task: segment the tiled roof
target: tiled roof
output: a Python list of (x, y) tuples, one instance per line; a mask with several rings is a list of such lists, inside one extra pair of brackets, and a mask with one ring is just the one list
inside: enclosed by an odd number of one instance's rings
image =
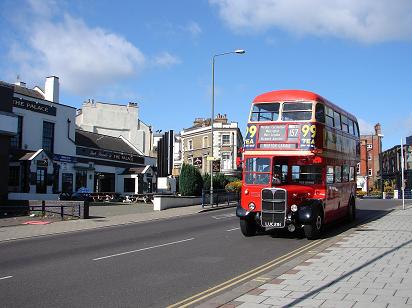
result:
[(109, 136), (77, 129), (76, 131), (75, 140), (76, 145), (84, 147), (107, 150), (115, 152), (135, 154), (140, 154), (136, 151), (120, 138), (116, 137)]
[(35, 90), (8, 83), (3, 81), (0, 81), (0, 83), (1, 85), (12, 86), (14, 90), (14, 92), (19, 94), (35, 98), (44, 100), (45, 98), (42, 94)]

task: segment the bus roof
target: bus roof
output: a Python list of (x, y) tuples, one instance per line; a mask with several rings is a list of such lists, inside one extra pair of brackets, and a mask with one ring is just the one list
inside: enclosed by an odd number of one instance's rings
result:
[(332, 103), (323, 97), (313, 92), (308, 91), (304, 90), (278, 90), (264, 93), (259, 95), (253, 100), (253, 104), (257, 103), (274, 102), (278, 101), (280, 102), (285, 101), (308, 100), (319, 101), (339, 112), (344, 114), (350, 118), (356, 120), (355, 116)]

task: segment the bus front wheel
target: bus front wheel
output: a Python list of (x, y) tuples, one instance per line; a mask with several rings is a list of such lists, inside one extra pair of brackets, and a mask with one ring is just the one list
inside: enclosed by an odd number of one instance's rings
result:
[(307, 239), (311, 239), (310, 240), (319, 238), (321, 234), (323, 226), (323, 219), (322, 214), (318, 211), (315, 216), (313, 221), (309, 224), (308, 225), (304, 225), (304, 232)]
[(240, 227), (241, 231), (244, 236), (248, 237), (256, 235), (257, 229), (258, 226), (254, 220), (254, 219), (249, 218), (245, 217), (241, 217), (240, 220)]

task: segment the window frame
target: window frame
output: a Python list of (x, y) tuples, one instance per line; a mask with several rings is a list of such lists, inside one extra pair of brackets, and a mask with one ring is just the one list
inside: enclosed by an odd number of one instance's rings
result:
[[(327, 165), (326, 168), (326, 184), (331, 184), (335, 183), (335, 177), (334, 166), (330, 165)], [(330, 179), (330, 176), (332, 176), (332, 181), (328, 180)]]
[(17, 149), (22, 149), (22, 145), (23, 127), (23, 116), (21, 115), (17, 115), (18, 119), (18, 121), (17, 134), (11, 137), (10, 140), (10, 148)]
[[(284, 103), (283, 101), (281, 108), (280, 117), (281, 121), (285, 122), (292, 121), (309, 121), (313, 119), (313, 115), (314, 101), (285, 101)], [(285, 119), (284, 115), (287, 114), (292, 114), (294, 113), (298, 114), (299, 113), (303, 114), (304, 113), (310, 113), (310, 117), (309, 118), (301, 119)], [(305, 104), (309, 105), (310, 104), (311, 109), (298, 109), (286, 110), (285, 112), (285, 106), (291, 105), (293, 104)]]
[[(230, 134), (222, 134), (221, 137), (221, 145), (224, 146), (230, 146), (231, 142), (230, 141)], [(224, 142), (224, 137), (228, 137), (227, 143)]]
[[(268, 122), (275, 121), (279, 121), (280, 111), (281, 107), (281, 103), (279, 102), (266, 102), (268, 103), (260, 102), (262, 103), (257, 103), (253, 104), (251, 110), (249, 120), (252, 122), (265, 122), (270, 121)], [(262, 107), (260, 106), (276, 105), (277, 103), (278, 109), (277, 107), (277, 112), (272, 110), (273, 111), (268, 111), (268, 109), (266, 109), (263, 113), (260, 108)], [(265, 117), (263, 116), (264, 114), (269, 115), (270, 113), (270, 117)], [(277, 114), (277, 118), (274, 117), (275, 114)]]
[(342, 166), (338, 165), (337, 164), (334, 168), (334, 173), (335, 175), (334, 174), (335, 183), (342, 183)]
[[(54, 153), (54, 149), (55, 129), (55, 123), (47, 121), (43, 121), (43, 126), (42, 143), (42, 147), (46, 152), (50, 153)], [(48, 141), (50, 142), (50, 148), (47, 147), (49, 146), (45, 143)], [(46, 135), (48, 134), (46, 133), (51, 132), (51, 136)]]

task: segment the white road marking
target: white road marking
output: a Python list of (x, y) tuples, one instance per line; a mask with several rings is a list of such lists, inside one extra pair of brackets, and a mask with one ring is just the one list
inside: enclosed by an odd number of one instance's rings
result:
[(237, 228), (231, 228), (233, 229), (225, 230), (228, 232), (238, 230), (241, 228), (239, 227), (235, 227)]
[(233, 213), (229, 213), (231, 214), (225, 214), (214, 216), (211, 217), (218, 220), (220, 219), (223, 219), (233, 217), (237, 215)]
[(4, 277), (0, 277), (0, 280), (8, 279), (14, 277), (12, 276), (6, 276)]
[(196, 239), (194, 238), (188, 238), (190, 239), (186, 239), (178, 241), (162, 244), (144, 248), (120, 253), (102, 257), (96, 258), (92, 260), (95, 261), (120, 256), (133, 253), (139, 252), (156, 248), (167, 246), (184, 242), (190, 241)]

